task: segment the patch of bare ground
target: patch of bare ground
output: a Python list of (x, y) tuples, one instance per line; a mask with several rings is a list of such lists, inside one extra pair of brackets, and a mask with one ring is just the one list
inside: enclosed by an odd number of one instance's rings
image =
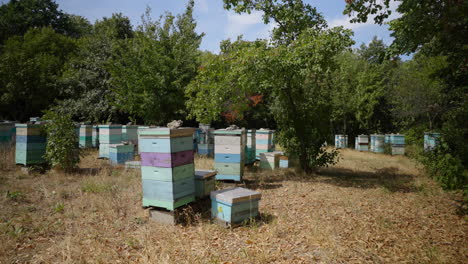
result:
[[(86, 153), (76, 173), (67, 175), (53, 170), (44, 174), (33, 173), (26, 175), (11, 166), (0, 171), (0, 263), (464, 263), (468, 257), (467, 223), (463, 216), (457, 215), (457, 200), (461, 199), (461, 193), (445, 193), (430, 179), (421, 174), (416, 163), (406, 158), (344, 150), (340, 162), (335, 166), (321, 170), (315, 175), (304, 175), (292, 169), (273, 171), (260, 171), (253, 167), (248, 169), (243, 184), (219, 183), (218, 187), (238, 185), (261, 191), (263, 196), (260, 205), (261, 217), (242, 227), (226, 229), (210, 223), (208, 201), (186, 208), (187, 214), (195, 214), (187, 225), (163, 226), (148, 219), (147, 211), (141, 208), (141, 184), (139, 171), (107, 166), (107, 161), (96, 159), (97, 153), (93, 151)], [(196, 168), (211, 169), (213, 163), (212, 159), (197, 157)]]

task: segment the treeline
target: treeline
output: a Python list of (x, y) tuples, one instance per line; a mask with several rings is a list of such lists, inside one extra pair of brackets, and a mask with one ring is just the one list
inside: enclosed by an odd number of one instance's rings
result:
[[(92, 23), (79, 16), (63, 13), (52, 0), (16, 0), (0, 5), (0, 118), (25, 122), (30, 116), (40, 116), (47, 109), (72, 116), (75, 121), (98, 123), (111, 122), (124, 123), (129, 122), (162, 125), (173, 119), (182, 119), (190, 123), (195, 121), (223, 126), (232, 123), (243, 126), (276, 128), (278, 132), (277, 142), (291, 155), (297, 156), (304, 170), (309, 171), (333, 163), (337, 154), (322, 147), (323, 142), (332, 142), (333, 134), (347, 134), (351, 137), (363, 133), (402, 133), (406, 135), (408, 154), (423, 162), (430, 173), (449, 189), (467, 187), (468, 139), (467, 131), (468, 101), (466, 75), (466, 9), (460, 1), (401, 1), (398, 11), (403, 16), (389, 22), (394, 41), (389, 47), (376, 37), (368, 44), (353, 50), (352, 31), (341, 28), (330, 28), (318, 10), (299, 0), (224, 0), (225, 8), (240, 13), (262, 10), (265, 23), (273, 22), (277, 25), (268, 40), (246, 41), (242, 39), (221, 41), (219, 54), (199, 51), (203, 34), (196, 33), (193, 15), (194, 2), (189, 0), (185, 12), (177, 16), (167, 14), (156, 20), (152, 19), (150, 9), (145, 13), (140, 24), (134, 27), (122, 13)], [(356, 13), (355, 22), (365, 22), (370, 14), (375, 14), (375, 23), (387, 22), (389, 9), (370, 0), (348, 1), (345, 13)], [(436, 131), (443, 133), (442, 144), (434, 152), (422, 152), (422, 138), (425, 131)], [(403, 61), (399, 58), (404, 54), (414, 54), (411, 60)]]

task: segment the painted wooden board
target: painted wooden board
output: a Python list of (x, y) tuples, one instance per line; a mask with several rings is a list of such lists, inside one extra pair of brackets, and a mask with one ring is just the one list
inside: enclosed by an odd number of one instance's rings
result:
[(239, 174), (232, 175), (226, 174), (222, 174), (218, 173), (216, 176), (216, 180), (223, 181), (227, 180), (232, 181), (240, 182), (242, 180), (242, 176)]
[(289, 168), (289, 160), (284, 160), (280, 159), (279, 164), (279, 168)]
[(45, 149), (41, 150), (30, 150), (26, 151), (22, 150), (18, 151), (15, 151), (15, 163), (17, 164), (21, 164), (26, 166), (28, 165), (41, 164), (45, 163), (44, 155), (45, 153)]
[(192, 194), (181, 198), (170, 201), (154, 199), (147, 198), (143, 197), (142, 201), (143, 207), (148, 207), (152, 206), (157, 207), (164, 208), (171, 211), (177, 208), (187, 204), (194, 201), (196, 197)]
[(173, 201), (185, 197), (189, 195), (195, 195), (195, 183), (194, 178), (188, 178), (173, 182), (163, 181), (146, 180), (142, 180), (143, 194), (143, 198), (150, 199), (166, 201)]
[(255, 200), (247, 201), (242, 203), (231, 205), (226, 204), (221, 201), (216, 200), (212, 200), (211, 206), (212, 218), (214, 218), (233, 224), (241, 223), (250, 219), (258, 216), (259, 212), (259, 200)]
[(16, 142), (21, 143), (45, 143), (46, 141), (46, 137), (44, 136), (40, 136), (36, 135), (30, 136), (17, 135), (16, 138)]
[(231, 205), (247, 201), (253, 200), (257, 200), (261, 199), (261, 193), (259, 192), (240, 187), (232, 187), (212, 192), (210, 195), (210, 199), (220, 201), (228, 205)]
[(133, 152), (119, 153), (118, 153), (113, 152), (109, 153), (109, 159), (112, 165), (113, 164), (125, 164), (126, 161), (133, 160), (134, 158), (134, 154)]
[(169, 153), (173, 153), (183, 151), (193, 150), (193, 141), (192, 137), (186, 137), (164, 138), (144, 138), (142, 137), (139, 143), (140, 148), (140, 152), (146, 152)]
[(99, 157), (102, 158), (109, 158), (109, 153), (110, 155), (109, 148), (109, 144), (107, 143), (102, 143), (102, 141), (99, 145)]
[(404, 145), (405, 143), (405, 136), (400, 134), (391, 134), (390, 137), (390, 142), (391, 144)]
[(218, 129), (214, 131), (214, 135), (241, 135), (246, 133), (246, 130), (244, 129), (231, 130), (223, 129)]
[(193, 163), (194, 159), (194, 153), (191, 149), (186, 151), (182, 151), (173, 153), (164, 153), (146, 152), (142, 152), (141, 155), (142, 165), (145, 166), (161, 167), (170, 168)]
[(265, 153), (260, 153), (260, 168), (263, 169), (268, 169), (273, 170), (279, 167), (279, 158), (280, 154), (279, 153), (271, 152), (263, 152)]
[(96, 148), (97, 147), (99, 146), (99, 133), (98, 126), (94, 125), (96, 126), (93, 126), (92, 131), (92, 147)]
[(245, 147), (241, 145), (216, 145), (215, 143), (215, 150), (214, 148), (215, 154), (241, 154), (243, 151)]
[(18, 151), (22, 151), (22, 150), (26, 151), (27, 150), (45, 150), (47, 144), (45, 143), (16, 143), (16, 150)]
[(219, 153), (215, 154), (215, 158), (214, 159), (216, 163), (239, 163), (242, 161), (242, 157), (241, 154), (224, 154)]
[(110, 144), (109, 147), (109, 152), (112, 153), (121, 153), (134, 152), (135, 146), (132, 144)]
[(242, 143), (242, 138), (239, 136), (231, 136), (217, 135), (214, 137), (215, 145), (241, 145)]
[(100, 143), (111, 144), (117, 144), (121, 143), (121, 135), (104, 135), (100, 134), (99, 137), (99, 139)]
[(139, 134), (141, 138), (147, 138), (174, 137), (189, 137), (193, 138), (193, 134), (195, 130), (195, 128), (180, 128), (176, 129), (162, 128), (142, 128), (144, 129), (139, 129)]
[(205, 179), (214, 177), (216, 175), (216, 171), (214, 170), (195, 170), (195, 179)]
[(369, 143), (369, 137), (366, 135), (359, 135), (358, 138), (358, 143)]
[(240, 177), (243, 173), (243, 165), (242, 165), (239, 163), (215, 163), (214, 165), (214, 169), (216, 170), (218, 174), (229, 175), (240, 175)]
[(188, 164), (171, 168), (153, 167), (149, 166), (141, 166), (142, 174), (142, 179), (144, 180), (165, 181), (169, 182), (183, 180), (181, 179), (194, 178), (194, 163)]
[(207, 197), (209, 196), (211, 192), (215, 190), (215, 177), (216, 173), (215, 173), (210, 177), (196, 177), (195, 180), (195, 196), (198, 198), (202, 198)]

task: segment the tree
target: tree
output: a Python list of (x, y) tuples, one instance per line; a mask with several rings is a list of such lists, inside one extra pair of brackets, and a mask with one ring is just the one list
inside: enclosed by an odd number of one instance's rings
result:
[(370, 63), (375, 64), (382, 64), (385, 58), (387, 47), (383, 41), (382, 39), (378, 39), (375, 35), (371, 41), (367, 46), (363, 43), (357, 51), (357, 54), (362, 58)]
[(57, 33), (52, 29), (48, 27), (46, 28), (37, 28), (29, 30), (23, 37), (12, 37), (6, 42), (0, 57), (0, 116), (9, 119), (23, 121), (27, 120), (31, 116), (36, 116), (40, 115), (42, 111), (49, 108), (55, 99), (63, 98), (63, 91), (61, 86), (56, 81), (62, 73), (63, 65), (67, 62), (69, 58), (76, 50), (76, 46), (73, 40), (67, 37)]
[(193, 11), (194, 1), (190, 1), (184, 14), (175, 17), (170, 14), (156, 22), (152, 21), (148, 9), (142, 24), (135, 33), (135, 37), (126, 41), (116, 48), (110, 69), (113, 77), (114, 90), (116, 94), (115, 105), (121, 110), (127, 112), (131, 115), (142, 118), (147, 124), (161, 124), (177, 118), (182, 118), (185, 112), (185, 105), (184, 90), (187, 84), (195, 77), (199, 63), (200, 52), (198, 50), (203, 34), (197, 34), (195, 30), (196, 24), (193, 18)]
[(80, 31), (73, 22), (76, 21), (76, 17), (72, 18), (67, 14), (58, 9), (58, 5), (52, 0), (10, 0), (9, 2), (0, 6), (0, 45), (4, 43), (9, 38), (13, 36), (22, 36), (31, 28), (51, 27), (55, 32), (72, 36), (79, 36)]
[(272, 22), (276, 24), (276, 25), (272, 32), (272, 40), (278, 44), (288, 44), (297, 39), (301, 32), (307, 29), (321, 30), (327, 27), (327, 25), (325, 20), (315, 7), (308, 4), (304, 4), (302, 0), (283, 0), (279, 1), (265, 0), (224, 0), (224, 5), (225, 9), (234, 9), (235, 12), (240, 13), (248, 12), (249, 13), (255, 10), (264, 12), (263, 19), (265, 24)]
[(119, 121), (120, 114), (117, 107), (111, 104), (115, 95), (112, 91), (111, 87), (111, 75), (108, 69), (110, 61), (114, 54), (113, 50), (119, 41), (124, 41), (128, 38), (133, 37), (132, 27), (129, 19), (121, 14), (113, 14), (111, 18), (104, 18), (93, 25), (89, 35), (83, 37), (77, 41), (78, 50), (75, 56), (73, 56), (65, 66), (64, 72), (60, 79), (60, 84), (65, 91), (66, 99), (60, 101), (55, 109), (63, 113), (69, 114), (76, 120), (96, 123), (108, 120)]

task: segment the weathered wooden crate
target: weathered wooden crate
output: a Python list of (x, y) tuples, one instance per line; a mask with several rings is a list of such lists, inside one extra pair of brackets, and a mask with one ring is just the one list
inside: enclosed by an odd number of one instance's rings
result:
[(215, 136), (215, 152), (214, 167), (217, 172), (216, 179), (219, 180), (226, 180), (241, 181), (244, 171), (245, 152), (246, 136), (246, 129), (241, 129), (235, 130), (219, 129), (214, 132)]
[(92, 146), (92, 125), (81, 125), (79, 129), (79, 144), (80, 148), (91, 148)]
[(26, 166), (31, 165), (37, 164), (41, 164), (45, 163), (44, 155), (46, 150), (46, 143), (47, 141), (43, 125), (39, 124), (16, 124), (16, 155), (15, 153), (16, 164), (21, 164)]
[(133, 160), (134, 158), (134, 154), (135, 146), (132, 144), (109, 144), (109, 159), (112, 164), (125, 164), (126, 161)]
[(195, 173), (195, 194), (196, 198), (202, 198), (207, 197), (209, 196), (211, 192), (215, 190), (215, 181), (216, 171), (210, 170), (196, 170)]
[(239, 187), (235, 187), (212, 192), (210, 193), (211, 202), (211, 212), (212, 218), (216, 219), (218, 223), (224, 223), (229, 225), (233, 225), (242, 223), (258, 216), (259, 214), (259, 202), (261, 198), (261, 193)]
[(273, 130), (263, 129), (258, 129), (260, 130), (256, 130), (256, 159), (260, 159), (260, 153), (269, 152), (273, 151)]
[(276, 152), (263, 152), (265, 153), (260, 153), (260, 165), (259, 165), (261, 169), (266, 169), (273, 170), (279, 167), (279, 160), (280, 154)]
[(195, 200), (195, 190), (193, 142), (193, 133), (194, 129), (186, 128), (177, 129), (159, 128), (146, 128), (139, 131), (140, 140), (139, 144), (141, 152), (141, 163), (143, 194), (143, 207), (157, 207), (172, 210)]
[(120, 125), (98, 125), (99, 133), (99, 157), (102, 158), (108, 158), (110, 157), (109, 146), (111, 144), (120, 144), (122, 139), (121, 135), (122, 131), (122, 126)]

